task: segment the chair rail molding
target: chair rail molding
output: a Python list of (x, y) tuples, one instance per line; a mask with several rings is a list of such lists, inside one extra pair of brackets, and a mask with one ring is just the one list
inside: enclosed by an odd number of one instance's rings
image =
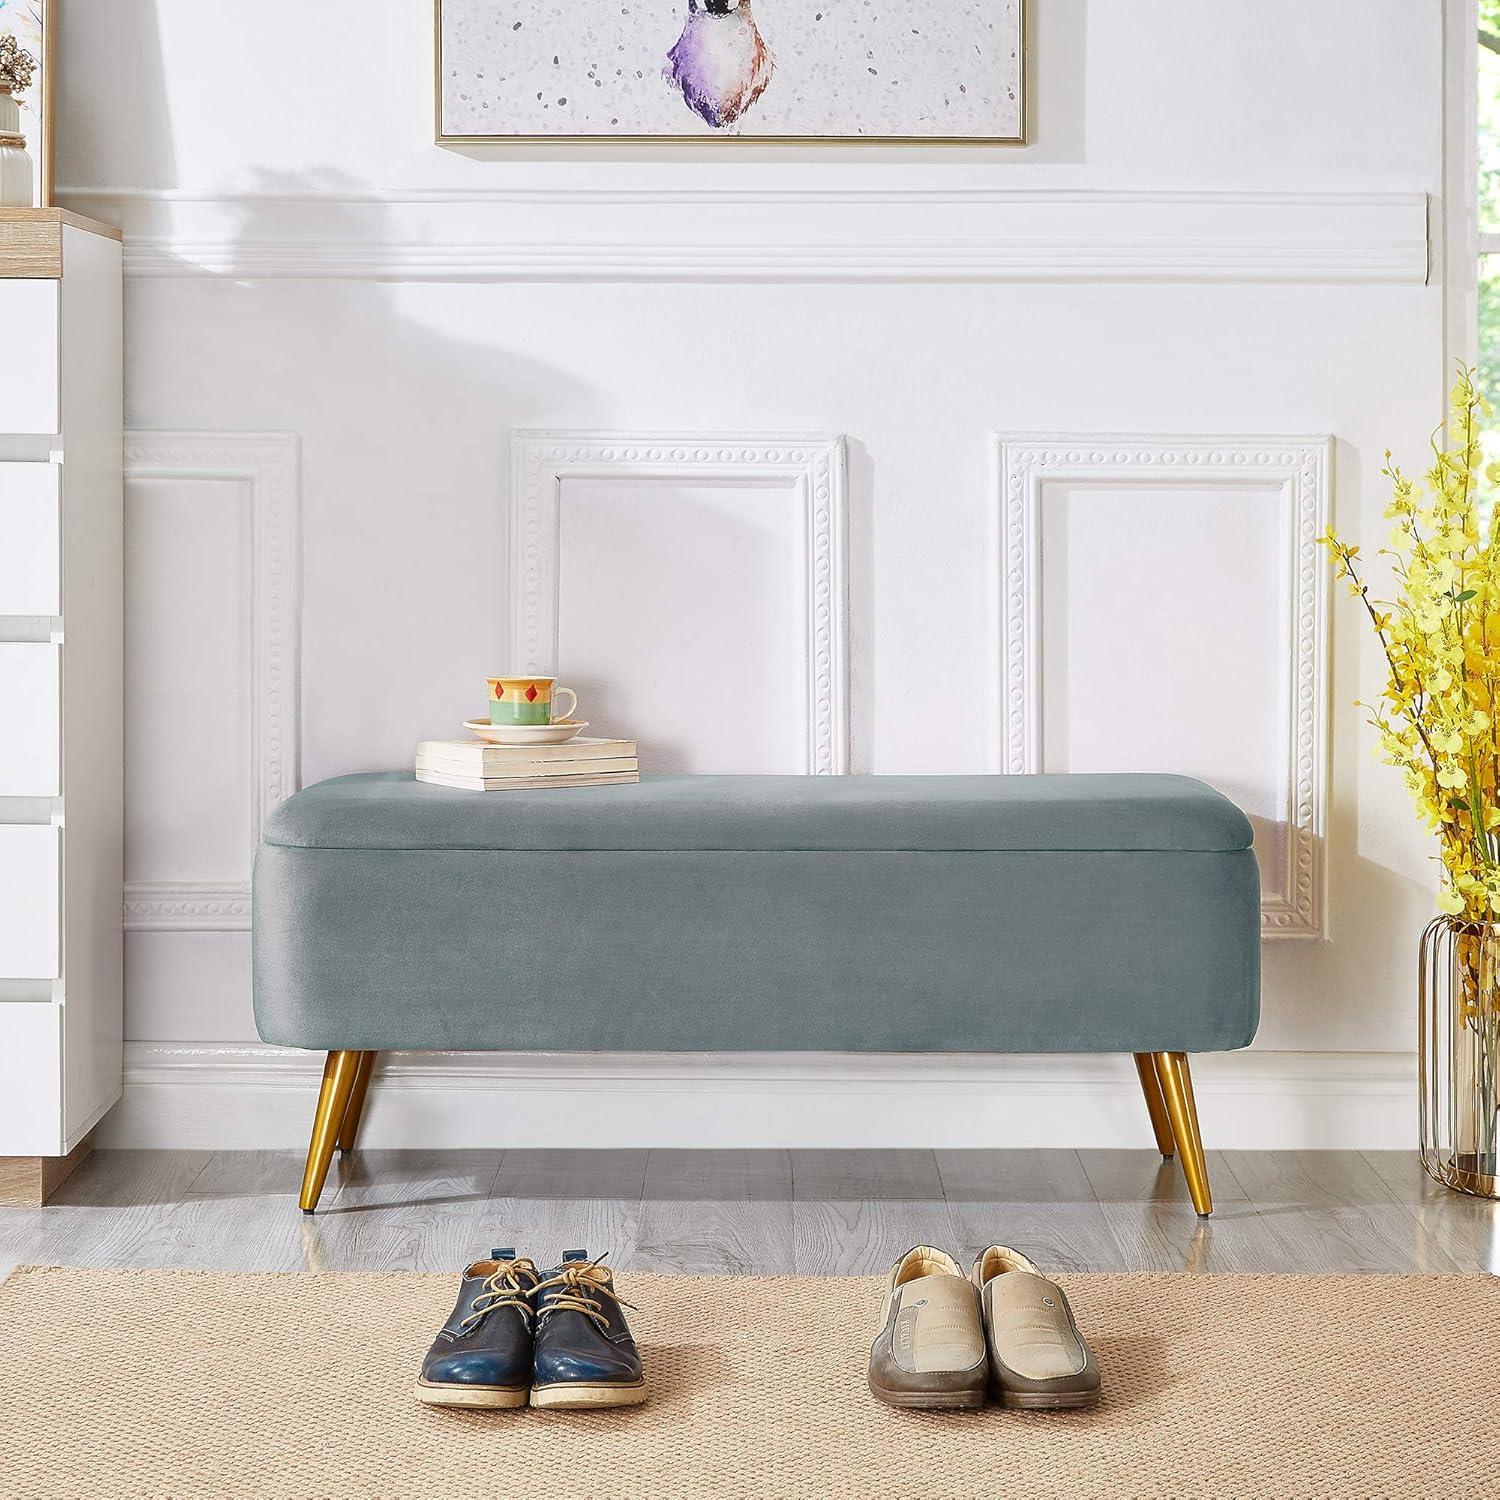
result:
[(835, 435), (657, 434), (517, 430), (511, 434), (510, 560), (511, 640), (522, 671), (551, 671), (556, 661), (558, 625), (559, 511), (562, 485), (568, 478), (628, 482), (773, 485), (794, 489), (804, 511), (804, 648), (808, 697), (806, 770), (813, 774), (845, 774), (849, 763), (846, 470), (844, 439)]
[(1155, 436), (1073, 432), (1070, 434), (993, 434), (992, 465), (999, 540), (998, 573), (997, 769), (1009, 773), (1031, 773), (1043, 768), (1041, 523), (1047, 488), (1060, 483), (1243, 488), (1250, 485), (1274, 489), (1290, 510), (1283, 564), (1291, 609), (1285, 721), (1285, 859), (1279, 882), (1268, 882), (1261, 903), (1264, 936), (1321, 938), (1325, 932), (1329, 666), (1328, 567), (1316, 544), (1330, 522), (1333, 438), (1315, 435)]
[(1424, 283), (1429, 273), (1427, 201), (1422, 193), (1043, 189), (996, 189), (954, 181), (941, 186), (926, 171), (919, 182), (887, 175), (872, 183), (791, 187), (639, 184), (602, 188), (578, 180), (485, 189), (296, 187), (277, 192), (169, 190), (96, 185), (61, 189), (63, 202), (124, 226), (127, 276), (418, 281), (959, 281)]
[[(298, 787), (301, 542), (299, 444), (296, 434), (280, 432), (139, 431), (126, 432), (124, 450), (127, 526), (131, 485), (146, 480), (240, 482), (248, 488), (250, 516), (250, 670), (251, 782), (246, 813), (253, 850), (267, 815)], [(124, 905), (124, 927), (134, 931), (247, 931), (250, 926), (250, 881), (246, 878), (217, 881), (127, 881)]]

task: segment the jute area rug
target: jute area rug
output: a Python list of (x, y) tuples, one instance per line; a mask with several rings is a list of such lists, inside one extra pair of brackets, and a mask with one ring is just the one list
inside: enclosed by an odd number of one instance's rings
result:
[(21, 1268), (0, 1291), (0, 1492), (23, 1496), (312, 1496), (680, 1497), (1299, 1496), (1492, 1496), (1500, 1492), (1500, 1280), (1484, 1277), (1072, 1276), (1065, 1284), (1102, 1364), (1106, 1400), (1092, 1413), (893, 1413), (867, 1396), (863, 1371), (881, 1286), (876, 1279), (620, 1277), (647, 1363), (653, 1398), (644, 1408), (594, 1413), (434, 1411), (411, 1397), (417, 1362), (452, 1303), (455, 1277), (405, 1274), (245, 1274)]

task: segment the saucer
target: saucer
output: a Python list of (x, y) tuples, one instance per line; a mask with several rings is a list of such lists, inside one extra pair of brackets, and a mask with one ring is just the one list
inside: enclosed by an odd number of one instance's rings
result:
[(488, 719), (466, 720), (464, 727), (481, 739), (492, 744), (512, 746), (531, 746), (560, 745), (570, 741), (588, 726), (587, 721), (562, 720), (549, 724), (504, 726), (492, 724)]

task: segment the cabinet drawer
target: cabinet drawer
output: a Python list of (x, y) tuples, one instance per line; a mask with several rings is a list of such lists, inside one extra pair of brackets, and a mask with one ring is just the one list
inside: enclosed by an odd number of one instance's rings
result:
[(58, 1155), (64, 1152), (62, 1121), (63, 1043), (60, 1006), (44, 1002), (0, 1002), (0, 1156)]
[(6, 729), (0, 736), (0, 797), (54, 797), (60, 795), (60, 680), (61, 646), (41, 643), (0, 643), (0, 722)]
[(62, 854), (62, 830), (54, 825), (0, 825), (0, 978), (53, 979), (60, 977), (60, 870)]
[(61, 613), (59, 529), (60, 466), (51, 463), (4, 462), (0, 464), (0, 616), (55, 616)]
[(59, 366), (59, 281), (52, 280), (8, 279), (0, 279), (0, 325), (5, 331), (5, 357), (0, 360), (0, 433), (53, 435), (60, 431)]

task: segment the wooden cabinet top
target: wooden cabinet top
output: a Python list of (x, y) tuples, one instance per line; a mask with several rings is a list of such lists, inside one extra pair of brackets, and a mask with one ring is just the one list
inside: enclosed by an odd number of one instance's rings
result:
[(123, 238), (120, 230), (61, 208), (0, 207), (0, 278), (60, 278), (62, 274), (62, 230), (65, 225), (117, 241)]

